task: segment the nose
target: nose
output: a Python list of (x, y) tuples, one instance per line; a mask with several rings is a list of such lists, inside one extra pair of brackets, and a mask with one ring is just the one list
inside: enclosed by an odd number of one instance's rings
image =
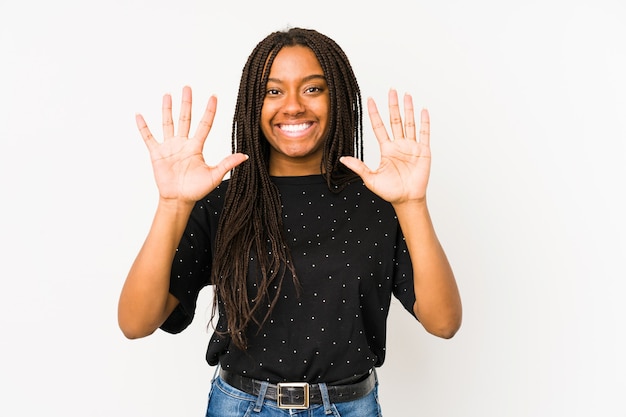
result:
[(283, 104), (283, 112), (288, 115), (298, 115), (304, 112), (305, 108), (304, 103), (302, 97), (298, 94), (288, 94), (285, 96), (285, 100)]

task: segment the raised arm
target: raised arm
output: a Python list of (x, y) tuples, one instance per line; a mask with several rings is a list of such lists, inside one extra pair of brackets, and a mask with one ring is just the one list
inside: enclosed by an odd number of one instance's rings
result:
[(462, 314), (461, 300), (455, 278), (451, 267), (435, 232), (426, 202), (426, 193), (430, 170), (430, 126), (429, 113), (425, 110), (421, 111), (419, 138), (417, 134), (411, 95), (404, 96), (404, 113), (405, 123), (403, 124), (396, 90), (389, 90), (389, 100), (390, 122), (393, 140), (388, 135), (375, 103), (372, 99), (368, 99), (368, 110), (373, 129), (381, 148), (381, 159), (379, 167), (373, 172), (361, 161), (352, 157), (343, 157), (342, 162), (360, 176), (368, 188), (393, 205), (408, 247), (413, 267), (416, 301), (414, 307), (415, 314), (427, 331), (439, 337), (450, 338), (457, 332), (461, 324)]
[(128, 338), (144, 337), (154, 332), (165, 320), (178, 304), (178, 300), (169, 293), (169, 282), (172, 261), (195, 202), (217, 187), (228, 171), (247, 159), (246, 155), (238, 153), (227, 156), (217, 166), (208, 166), (205, 162), (202, 153), (203, 146), (213, 123), (217, 102), (215, 97), (211, 97), (194, 136), (188, 138), (191, 119), (192, 96), (190, 87), (184, 87), (178, 129), (176, 134), (172, 117), (172, 100), (170, 94), (163, 97), (162, 111), (164, 140), (160, 143), (155, 139), (142, 116), (136, 115), (137, 126), (149, 151), (155, 179), (159, 192), (158, 204), (150, 230), (127, 276), (120, 295), (118, 307), (118, 320), (120, 328)]

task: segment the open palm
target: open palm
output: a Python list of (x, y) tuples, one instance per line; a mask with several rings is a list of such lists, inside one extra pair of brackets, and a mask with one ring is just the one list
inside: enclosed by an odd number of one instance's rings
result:
[(162, 110), (164, 140), (160, 144), (153, 136), (144, 119), (140, 114), (136, 116), (137, 125), (149, 151), (153, 168), (154, 175), (161, 198), (168, 199), (177, 199), (187, 202), (193, 202), (197, 201), (214, 189), (222, 180), (228, 171), (247, 159), (246, 155), (238, 153), (227, 156), (217, 166), (208, 166), (205, 162), (202, 152), (204, 144), (213, 123), (217, 102), (216, 97), (211, 97), (193, 138), (188, 137), (190, 128), (191, 116), (192, 96), (190, 87), (184, 87), (177, 135), (175, 134), (172, 116), (172, 100), (169, 94), (164, 95)]
[(403, 125), (397, 93), (394, 89), (389, 91), (389, 102), (390, 122), (393, 140), (389, 136), (374, 101), (370, 98), (367, 103), (371, 122), (375, 135), (379, 143), (381, 158), (379, 166), (376, 170), (371, 170), (361, 161), (353, 157), (342, 157), (342, 162), (360, 176), (368, 188), (385, 200), (392, 203), (402, 203), (412, 200), (424, 200), (430, 172), (431, 156), (429, 142), (430, 127), (429, 116), (426, 110), (421, 111), (420, 120), (419, 141), (417, 136), (412, 98), (409, 94), (404, 96), (404, 116), (405, 120)]

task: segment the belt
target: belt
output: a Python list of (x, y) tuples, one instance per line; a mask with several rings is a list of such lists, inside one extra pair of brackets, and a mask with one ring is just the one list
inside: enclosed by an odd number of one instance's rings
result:
[[(285, 382), (281, 383), (268, 385), (265, 394), (265, 398), (276, 401), (279, 408), (292, 409), (307, 409), (310, 404), (323, 404), (322, 395), (318, 384), (311, 384), (304, 382)], [(363, 397), (370, 393), (374, 387), (376, 382), (375, 372), (371, 371), (365, 378), (353, 383), (338, 385), (326, 385), (329, 401), (335, 403), (352, 401)], [(252, 395), (260, 395), (263, 381), (249, 378), (220, 369), (219, 374), (223, 381), (235, 388)]]

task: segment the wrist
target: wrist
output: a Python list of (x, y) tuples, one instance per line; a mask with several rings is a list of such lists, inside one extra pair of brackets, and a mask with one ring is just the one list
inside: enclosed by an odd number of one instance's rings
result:
[(176, 198), (164, 198), (160, 196), (158, 202), (157, 211), (178, 215), (186, 215), (188, 216), (191, 212), (195, 204), (195, 201), (184, 200)]
[(396, 211), (401, 210), (412, 210), (410, 211), (419, 210), (423, 210), (428, 211), (426, 197), (422, 198), (414, 199), (410, 199), (399, 202), (392, 203), (392, 205)]

